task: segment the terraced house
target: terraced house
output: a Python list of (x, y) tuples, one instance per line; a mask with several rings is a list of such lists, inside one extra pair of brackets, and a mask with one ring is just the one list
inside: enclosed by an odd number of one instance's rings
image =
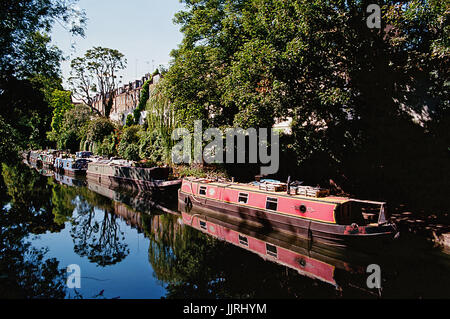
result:
[[(111, 119), (125, 124), (126, 118), (128, 114), (132, 114), (138, 105), (139, 103), (140, 95), (146, 81), (151, 80), (149, 84), (150, 86), (150, 92), (152, 86), (157, 84), (160, 79), (160, 75), (158, 74), (153, 76), (148, 73), (140, 79), (124, 85), (116, 89), (113, 93), (114, 96), (112, 108), (110, 114)], [(105, 113), (101, 95), (99, 94), (93, 98), (93, 107), (103, 114)], [(142, 110), (141, 114), (140, 123), (142, 124), (146, 116), (146, 112)]]

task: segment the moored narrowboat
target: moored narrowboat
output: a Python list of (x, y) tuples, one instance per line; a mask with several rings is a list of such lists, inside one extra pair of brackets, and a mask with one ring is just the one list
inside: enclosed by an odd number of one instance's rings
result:
[(168, 192), (173, 190), (176, 196), (176, 190), (181, 186), (181, 179), (169, 180), (170, 171), (170, 167), (154, 167), (148, 168), (131, 166), (131, 163), (125, 161), (103, 160), (99, 160), (97, 161), (93, 161), (88, 164), (87, 174), (87, 178), (107, 186), (112, 186), (121, 187), (126, 186), (139, 189), (139, 190), (153, 192), (157, 192), (161, 191)]
[(53, 169), (55, 160), (59, 154), (59, 151), (55, 150), (49, 150), (41, 153), (41, 159), (45, 168), (48, 168)]
[(40, 152), (38, 151), (30, 151), (29, 156), (29, 163), (33, 166), (38, 167), (42, 165), (42, 161)]
[(80, 152), (76, 152), (76, 158), (89, 158), (94, 155), (93, 154), (93, 153), (89, 151), (78, 151)]
[(385, 202), (365, 201), (329, 195), (327, 191), (319, 188), (304, 186), (291, 187), (285, 183), (275, 182), (266, 182), (246, 184), (223, 181), (215, 181), (206, 179), (184, 178), (179, 193), (178, 200), (186, 209), (193, 208), (197, 210), (208, 212), (218, 212), (234, 218), (238, 224), (247, 224), (253, 227), (259, 227), (263, 232), (280, 231), (289, 233), (312, 242), (341, 247), (360, 247), (364, 248), (390, 240), (399, 235), (395, 225), (386, 221)]
[(70, 158), (72, 157), (66, 158), (59, 157), (55, 159), (54, 166), (55, 170), (59, 173), (71, 176), (81, 176), (85, 175), (87, 170), (89, 160), (85, 159), (78, 159)]

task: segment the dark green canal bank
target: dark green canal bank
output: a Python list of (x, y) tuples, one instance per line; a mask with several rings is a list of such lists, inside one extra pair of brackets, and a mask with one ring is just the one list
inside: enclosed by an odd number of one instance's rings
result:
[[(373, 253), (341, 251), (310, 247), (299, 242), (291, 243), (240, 228), (241, 237), (269, 247), (277, 247), (278, 255), (262, 254), (244, 242), (231, 243), (206, 233), (212, 229), (231, 231), (226, 224), (208, 223), (208, 230), (198, 229), (188, 224), (179, 211), (174, 200), (159, 203), (168, 209), (163, 210), (154, 207), (156, 201), (147, 194), (108, 188), (33, 168), (22, 164), (14, 167), (3, 165), (0, 181), (1, 192), (0, 237), (0, 298), (226, 298), (449, 298), (449, 282), (450, 258), (426, 241), (403, 233), (395, 244)], [(367, 267), (375, 263), (381, 268), (382, 290), (367, 288)], [(77, 264), (81, 271), (81, 288), (67, 288), (67, 265)]]

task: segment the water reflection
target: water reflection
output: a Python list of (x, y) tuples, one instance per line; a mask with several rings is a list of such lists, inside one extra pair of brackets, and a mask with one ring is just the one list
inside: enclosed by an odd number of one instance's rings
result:
[[(37, 170), (2, 165), (1, 189), (2, 211), (0, 217), (0, 297), (17, 298), (128, 297), (141, 298), (300, 298), (379, 297), (379, 292), (366, 287), (366, 266), (371, 263), (379, 263), (383, 270), (383, 297), (448, 297), (448, 257), (423, 253), (429, 249), (413, 242), (408, 240), (402, 254), (395, 250), (386, 255), (380, 256), (331, 251), (273, 233), (264, 234), (255, 229), (244, 228), (225, 219), (193, 212), (179, 211), (168, 203), (155, 202), (147, 193), (110, 188), (97, 183), (74, 179), (63, 175), (43, 176)], [(74, 260), (82, 266), (84, 288), (79, 291), (67, 290), (65, 267)]]
[(46, 249), (38, 249), (33, 247), (27, 237), (31, 234), (41, 234), (45, 232), (59, 232), (62, 226), (54, 222), (51, 206), (51, 189), (48, 188), (44, 179), (39, 178), (38, 173), (33, 170), (25, 169), (19, 170), (2, 165), (1, 201), (2, 200), (0, 219), (1, 230), (0, 235), (0, 297), (7, 298), (62, 298), (66, 295), (64, 289), (65, 277), (56, 258), (46, 258)]

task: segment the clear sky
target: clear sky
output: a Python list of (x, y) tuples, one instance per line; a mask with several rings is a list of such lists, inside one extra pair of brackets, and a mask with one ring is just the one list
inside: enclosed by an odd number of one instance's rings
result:
[[(121, 73), (124, 83), (140, 78), (146, 73), (151, 72), (161, 64), (167, 67), (171, 59), (169, 54), (171, 50), (176, 48), (183, 38), (178, 26), (173, 23), (174, 14), (183, 9), (183, 5), (177, 0), (80, 0), (77, 5), (81, 9), (85, 10), (88, 18), (85, 38), (73, 37), (61, 27), (56, 25), (52, 33), (52, 40), (64, 53), (68, 60), (62, 63), (62, 72), (65, 81), (68, 77), (70, 70), (70, 60), (76, 57), (81, 56), (89, 49), (95, 46), (101, 46), (119, 50), (127, 60), (127, 69)], [(71, 48), (73, 43), (75, 47)]]

